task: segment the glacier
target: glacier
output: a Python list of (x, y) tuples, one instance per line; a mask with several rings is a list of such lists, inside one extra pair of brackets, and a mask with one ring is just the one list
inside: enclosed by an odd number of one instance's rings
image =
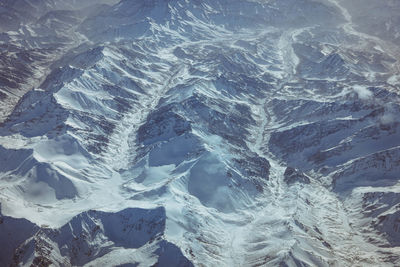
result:
[(389, 0), (258, 0), (82, 0), (4, 0), (0, 5), (0, 266), (400, 266), (400, 82), (398, 2)]

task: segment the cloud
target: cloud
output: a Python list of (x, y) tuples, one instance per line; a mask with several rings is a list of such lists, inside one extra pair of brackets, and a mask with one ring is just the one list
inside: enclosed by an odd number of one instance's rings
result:
[(381, 118), (380, 122), (385, 125), (390, 124), (395, 122), (395, 115), (391, 113), (385, 113)]
[(384, 104), (384, 108), (385, 108), (383, 116), (380, 118), (380, 122), (385, 125), (393, 123), (397, 121), (397, 117), (396, 114), (398, 114), (398, 109), (396, 109), (396, 106), (392, 103), (386, 103), (388, 104)]
[(368, 101), (369, 104), (372, 104), (377, 107), (384, 107), (384, 112), (381, 116), (377, 117), (377, 123), (387, 125), (394, 123), (398, 121), (397, 114), (399, 113), (399, 109), (400, 99), (397, 97), (393, 97), (389, 100), (385, 100), (389, 102), (386, 102), (382, 99), (374, 97), (374, 93), (365, 86), (359, 85), (354, 85), (353, 88), (354, 92), (357, 94), (358, 98), (364, 101)]
[(353, 88), (356, 93), (357, 93), (358, 97), (362, 100), (368, 100), (372, 99), (373, 95), (373, 93), (364, 86), (356, 85)]

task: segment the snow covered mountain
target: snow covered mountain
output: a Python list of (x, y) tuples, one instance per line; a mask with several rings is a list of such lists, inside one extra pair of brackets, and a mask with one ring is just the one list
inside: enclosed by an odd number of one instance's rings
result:
[[(400, 86), (398, 2), (389, 0), (368, 0), (368, 6), (356, 0), (139, 0), (105, 1), (18, 0), (0, 2), (0, 114), (0, 266), (396, 266), (400, 265)], [(373, 20), (362, 19), (371, 12)]]

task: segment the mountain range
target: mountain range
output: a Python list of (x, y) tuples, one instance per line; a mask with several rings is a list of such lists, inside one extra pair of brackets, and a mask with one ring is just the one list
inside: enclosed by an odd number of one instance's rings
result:
[(0, 5), (0, 266), (400, 266), (400, 261), (400, 43), (400, 4), (395, 0), (124, 0), (67, 0), (4, 0)]

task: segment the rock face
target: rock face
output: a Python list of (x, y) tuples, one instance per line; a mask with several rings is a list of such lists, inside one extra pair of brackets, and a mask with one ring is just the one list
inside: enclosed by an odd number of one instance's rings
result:
[(308, 177), (297, 170), (293, 168), (289, 167), (287, 167), (284, 173), (284, 180), (288, 185), (298, 182), (308, 184), (310, 183), (310, 179)]
[[(400, 175), (400, 86), (397, 12), (389, 18), (379, 9), (395, 11), (400, 8), (396, 1), (370, 1), (368, 6), (356, 0), (207, 0), (97, 1), (20, 0), (0, 2), (0, 120), (0, 266), (396, 266), (400, 265)], [(363, 21), (361, 12), (375, 13), (373, 20)]]

